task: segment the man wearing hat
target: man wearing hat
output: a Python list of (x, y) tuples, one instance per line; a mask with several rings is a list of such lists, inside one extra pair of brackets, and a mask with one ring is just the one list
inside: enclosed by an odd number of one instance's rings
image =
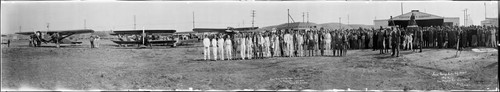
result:
[(210, 59), (210, 43), (211, 45), (210, 40), (207, 34), (204, 34), (203, 37), (204, 52), (204, 60), (207, 60), (207, 58)]
[(259, 53), (259, 58), (263, 58), (265, 53), (265, 48), (264, 50), (265, 44), (265, 40), (262, 33), (260, 33), (256, 36), (258, 36), (258, 44), (259, 48), (258, 46), (259, 51), (258, 55)]
[(300, 32), (296, 34), (297, 36), (297, 50), (298, 56), (302, 57), (303, 55), (304, 57), (304, 46), (303, 48), (304, 42), (304, 38), (302, 32)]
[(392, 40), (391, 38), (392, 42), (391, 41), (392, 45), (391, 43), (392, 47), (392, 53), (391, 57), (392, 56), (396, 55), (396, 57), (399, 57), (399, 49), (401, 48), (399, 48), (401, 40), (400, 39), (401, 34), (397, 28), (393, 28), (391, 34), (392, 38), (391, 36)]
[(280, 34), (278, 33), (274, 33), (273, 36), (273, 44), (274, 42), (273, 47), (274, 45), (273, 51), (274, 49), (273, 53), (274, 55), (272, 56), (280, 56), (281, 54), (281, 49), (280, 45), (281, 47), (280, 42)]
[(246, 38), (247, 46), (246, 44), (247, 48), (247, 53), (246, 54), (248, 59), (252, 59), (252, 55), (254, 54), (253, 51), (253, 43), (252, 34), (250, 33), (248, 34), (247, 35), (247, 40)]
[(325, 40), (324, 39), (325, 44), (324, 42), (324, 48), (323, 46), (324, 50), (326, 50), (327, 51), (331, 49), (331, 43), (332, 39), (331, 41), (331, 35), (329, 31), (325, 31), (324, 36), (323, 36)]
[(232, 39), (230, 35), (227, 35), (225, 41), (225, 45), (226, 51), (225, 49), (226, 53), (226, 58), (227, 56), (228, 60), (232, 60), (233, 59), (232, 56), (232, 51), (233, 47), (232, 44), (232, 40), (230, 39)]
[(272, 56), (271, 55), (271, 53), (270, 49), (271, 45), (270, 34), (268, 34), (267, 31), (264, 35), (264, 51), (265, 55), (263, 56), (268, 57)]
[(211, 43), (212, 41), (212, 46), (213, 52), (214, 60), (217, 60), (217, 56), (218, 58), (217, 54), (218, 50), (217, 49), (217, 36), (215, 35), (212, 36), (212, 40)]
[(221, 60), (222, 60), (226, 59), (223, 57), (225, 56), (224, 53), (225, 53), (224, 50), (225, 49), (224, 46), (225, 45), (224, 42), (225, 44), (224, 35), (220, 35), (218, 41), (217, 40), (218, 44), (218, 48), (220, 55)]
[(243, 34), (240, 34), (240, 55), (243, 61), (245, 59), (247, 55), (246, 56), (247, 50), (246, 51), (247, 46), (246, 37), (245, 33), (241, 33)]
[(291, 37), (289, 36), (291, 36), (288, 30), (286, 33), (285, 31), (284, 37), (284, 41), (286, 48), (285, 53), (286, 51), (286, 56), (291, 57), (292, 53), (291, 55), (292, 49), (291, 51), (292, 45), (291, 47), (292, 44), (290, 42)]
[(337, 51), (338, 46), (337, 48), (338, 39), (336, 31), (337, 30), (331, 32), (331, 41), (332, 39), (331, 43), (332, 55), (334, 56), (338, 55), (337, 54), (336, 55)]

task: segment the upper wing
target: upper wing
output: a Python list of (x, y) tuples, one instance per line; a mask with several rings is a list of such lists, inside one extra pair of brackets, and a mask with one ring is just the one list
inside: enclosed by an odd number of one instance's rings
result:
[[(226, 28), (194, 28), (193, 31), (198, 32), (217, 32), (224, 33), (222, 32), (227, 32), (229, 31), (225, 31), (228, 29)], [(234, 29), (230, 31), (229, 32), (232, 32), (233, 30), (236, 31), (250, 30), (254, 30), (259, 28), (257, 27), (242, 27), (238, 28), (232, 28)]]
[[(88, 33), (92, 33), (95, 31), (91, 29), (78, 29), (76, 30), (62, 30), (46, 31), (41, 31), (41, 32), (50, 34), (55, 33), (59, 33), (60, 35), (64, 35), (77, 34)], [(26, 35), (30, 35), (36, 33), (34, 32), (17, 32), (16, 34)]]
[(92, 33), (95, 31), (91, 29), (80, 29), (78, 30), (68, 30), (54, 31), (47, 31), (47, 33), (59, 33), (61, 35), (76, 34), (88, 33)]
[[(143, 30), (120, 30), (118, 31), (113, 31), (113, 34), (111, 35), (122, 34), (142, 34)], [(144, 30), (144, 32), (149, 34), (150, 33), (174, 33), (177, 31), (175, 30)]]
[(35, 33), (36, 32), (16, 32), (16, 34), (27, 35), (31, 35)]
[(194, 28), (193, 31), (196, 32), (226, 32), (227, 28)]
[(238, 28), (234, 28), (234, 30), (254, 30), (259, 28), (257, 27), (242, 27)]

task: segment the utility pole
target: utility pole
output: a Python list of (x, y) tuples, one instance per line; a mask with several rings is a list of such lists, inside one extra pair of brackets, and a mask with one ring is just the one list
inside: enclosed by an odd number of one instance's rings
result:
[(303, 22), (305, 22), (305, 13), (304, 11), (302, 15), (303, 19)]
[(289, 17), (290, 19), (289, 14), (289, 9), (287, 9), (287, 27), (289, 27), (290, 22)]
[(134, 15), (134, 29), (136, 29), (136, 15)]
[(468, 20), (472, 20), (470, 18), (470, 14), (467, 14), (467, 22), (469, 25), (473, 25), (473, 22)]
[(252, 16), (252, 27), (254, 27), (254, 24), (255, 20), (254, 20), (256, 12), (255, 14), (255, 10), (252, 10), (252, 14), (251, 12)]
[(193, 10), (192, 14), (193, 22), (193, 30), (195, 27), (195, 15)]
[(341, 22), (341, 17), (339, 17), (339, 28), (342, 29)]
[(487, 7), (486, 9), (486, 3), (484, 1), (484, 5), (485, 11), (484, 9), (485, 13), (485, 20), (487, 16), (487, 9), (486, 11)]
[(84, 19), (84, 29), (88, 29), (86, 27), (86, 19)]
[(22, 28), (22, 26), (19, 26), (19, 32), (21, 32)]
[(51, 30), (49, 28), (50, 23), (47, 23), (47, 31)]
[(463, 10), (464, 12), (464, 26), (468, 25), (467, 24), (467, 11), (468, 9), (467, 8)]
[(403, 3), (401, 1), (400, 9), (401, 7), (400, 11), (401, 9), (401, 14), (403, 14)]
[(309, 23), (309, 12), (307, 12), (307, 23)]

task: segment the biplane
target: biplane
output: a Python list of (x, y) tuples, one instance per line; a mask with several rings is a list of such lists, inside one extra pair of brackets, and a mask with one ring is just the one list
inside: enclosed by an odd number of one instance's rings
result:
[(154, 30), (148, 29), (150, 30), (124, 30), (112, 31), (114, 32), (109, 35), (113, 35), (118, 36), (118, 40), (113, 40), (111, 41), (121, 46), (134, 45), (143, 46), (147, 46), (151, 47), (154, 45), (159, 45), (157, 44), (164, 45), (174, 47), (176, 47), (178, 45), (179, 39), (177, 39), (174, 37), (172, 37), (172, 34), (176, 32), (176, 30)]
[(29, 35), (31, 40), (30, 41), (30, 45), (32, 45), (36, 47), (40, 47), (42, 42), (46, 44), (49, 43), (55, 43), (57, 48), (59, 48), (61, 44), (69, 44), (73, 45), (76, 44), (80, 44), (83, 42), (72, 40), (74, 39), (66, 39), (69, 37), (76, 34), (92, 33), (95, 31), (91, 29), (78, 29), (76, 30), (63, 30), (45, 31), (27, 32), (18, 32), (15, 34), (25, 35)]

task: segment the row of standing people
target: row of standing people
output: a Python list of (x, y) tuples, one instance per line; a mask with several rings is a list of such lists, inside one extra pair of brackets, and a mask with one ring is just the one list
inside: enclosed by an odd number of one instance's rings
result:
[(344, 32), (329, 30), (324, 30), (322, 29), (318, 30), (314, 30), (308, 31), (298, 31), (284, 30), (278, 31), (256, 32), (252, 32), (238, 33), (229, 35), (225, 34), (215, 34), (209, 35), (205, 34), (203, 37), (204, 51), (204, 59), (206, 60), (213, 56), (213, 60), (226, 60), (234, 59), (235, 55), (240, 57), (237, 59), (258, 59), (272, 57), (292, 57), (315, 56), (327, 56), (328, 52), (330, 55), (328, 56), (344, 56), (347, 52), (347, 36)]
[(380, 50), (380, 54), (391, 53), (392, 50), (392, 56), (399, 56), (399, 50), (418, 50), (422, 51), (422, 48), (456, 48), (456, 49), (468, 47), (479, 46), (494, 47), (498, 40), (496, 33), (497, 28), (491, 27), (482, 27), (478, 26), (456, 27), (429, 27), (407, 28), (406, 29), (400, 28), (386, 29), (388, 28), (372, 29), (350, 29), (342, 30), (322, 29), (324, 28), (299, 31), (285, 30), (278, 31), (274, 29), (272, 31), (260, 32), (249, 32), (230, 34), (220, 34), (204, 35), (203, 39), (205, 50), (205, 59), (210, 59), (210, 52), (209, 48), (212, 48), (213, 56), (216, 61), (218, 56), (220, 60), (225, 60), (224, 55), (228, 59), (236, 59), (232, 57), (239, 56), (239, 59), (251, 59), (273, 57), (290, 57), (313, 56), (343, 56), (347, 53), (347, 49), (367, 49)]

